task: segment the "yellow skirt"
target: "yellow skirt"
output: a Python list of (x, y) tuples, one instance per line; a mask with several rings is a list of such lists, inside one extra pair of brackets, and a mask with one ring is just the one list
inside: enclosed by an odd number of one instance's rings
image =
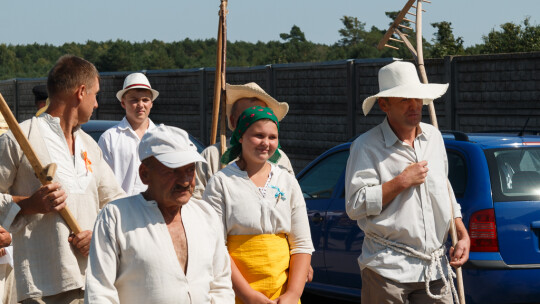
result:
[[(229, 235), (227, 239), (227, 245), (229, 253), (243, 276), (253, 289), (260, 292), (270, 299), (274, 300), (284, 293), (287, 287), (288, 273), (290, 257), (289, 245), (285, 234), (264, 234), (260, 235)], [(235, 304), (243, 304), (237, 296)]]

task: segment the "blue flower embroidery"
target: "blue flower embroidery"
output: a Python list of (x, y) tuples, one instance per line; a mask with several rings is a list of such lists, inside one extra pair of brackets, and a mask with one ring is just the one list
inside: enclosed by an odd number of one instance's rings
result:
[(274, 186), (271, 185), (270, 187), (274, 189), (276, 189), (275, 199), (276, 197), (279, 200), (281, 197), (281, 200), (286, 200), (285, 193), (282, 192), (278, 187)]

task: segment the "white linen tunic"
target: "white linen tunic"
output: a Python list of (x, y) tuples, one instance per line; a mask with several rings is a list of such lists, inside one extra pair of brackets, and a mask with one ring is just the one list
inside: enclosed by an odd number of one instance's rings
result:
[(311, 239), (310, 230), (305, 203), (302, 192), (295, 177), (286, 170), (278, 166), (272, 166), (273, 173), (266, 191), (266, 195), (263, 196), (255, 184), (251, 181), (246, 172), (241, 170), (233, 163), (214, 175), (210, 180), (203, 195), (203, 200), (210, 203), (221, 217), (224, 227), (224, 236), (226, 241), (228, 235), (244, 235), (277, 234), (283, 233), (287, 235), (290, 248), (290, 254), (304, 253), (311, 254), (314, 250)]
[[(138, 136), (125, 117), (114, 127), (107, 130), (102, 134), (98, 142), (99, 147), (102, 149), (104, 158), (111, 168), (118, 182), (128, 195), (134, 195), (143, 192), (147, 189), (147, 185), (143, 184), (139, 176), (139, 167), (141, 163), (139, 159), (138, 151), (138, 147), (140, 140)], [(149, 125), (145, 133), (149, 130), (155, 128), (155, 124), (149, 119)]]
[[(13, 200), (12, 196), (30, 196), (41, 186), (27, 158), (23, 154), (12, 133), (8, 132), (0, 137), (0, 150), (2, 154), (0, 161), (0, 225), (12, 233), (14, 250), (13, 254), (18, 300), (54, 295), (67, 291), (84, 287), (87, 258), (82, 255), (67, 242), (71, 231), (58, 213), (23, 215), (18, 214), (21, 209)], [(110, 168), (103, 159), (101, 151), (93, 139), (78, 127), (73, 133), (75, 147), (73, 156), (70, 153), (57, 117), (44, 114), (21, 123), (21, 128), (24, 134), (28, 134), (29, 141), (41, 162), (44, 166), (53, 162), (59, 165), (53, 181), (60, 183), (67, 194), (67, 205), (83, 230), (91, 230), (100, 208), (110, 201), (126, 195), (118, 185)], [(91, 171), (86, 168), (83, 156), (84, 151), (91, 162)]]
[[(193, 196), (197, 198), (201, 198), (208, 182), (213, 175), (221, 169), (220, 155), (221, 143), (219, 142), (215, 143), (217, 144), (211, 145), (204, 149), (201, 155), (208, 163), (200, 162), (196, 162), (196, 185), (195, 190)], [(277, 165), (281, 166), (287, 170), (294, 175), (294, 171), (291, 164), (290, 160), (284, 152), (280, 149), (279, 151), (281, 155), (280, 159), (278, 160)], [(227, 148), (231, 147), (230, 146), (230, 140), (227, 140)]]
[[(398, 139), (385, 118), (384, 122), (357, 138), (352, 144), (346, 170), (346, 211), (350, 218), (357, 221), (359, 227), (366, 233), (371, 233), (388, 240), (409, 246), (418, 251), (428, 254), (442, 246), (447, 238), (451, 218), (450, 199), (452, 200), (455, 217), (461, 217), (460, 207), (455, 199), (453, 191), (449, 193), (447, 186), (448, 163), (443, 140), (440, 132), (431, 125), (420, 123), (421, 131), (414, 140), (414, 148)], [(404, 283), (425, 281), (424, 270), (427, 264), (417, 258), (406, 256), (389, 248), (385, 247), (366, 237), (363, 244), (361, 255), (358, 259), (361, 269), (368, 268), (385, 277)], [(382, 184), (393, 179), (411, 164), (425, 160), (429, 169), (426, 180), (423, 184), (405, 190), (396, 196), (386, 207), (382, 207)]]
[(156, 202), (147, 200), (140, 194), (112, 202), (101, 211), (95, 225), (89, 257), (85, 298), (85, 303), (122, 303), (137, 304), (158, 303), (162, 304), (191, 303), (195, 304), (214, 303), (221, 304), (234, 303), (234, 295), (231, 279), (230, 260), (223, 242), (220, 221), (215, 212), (207, 203), (193, 198), (180, 210), (188, 244), (187, 275), (181, 268), (166, 224)]

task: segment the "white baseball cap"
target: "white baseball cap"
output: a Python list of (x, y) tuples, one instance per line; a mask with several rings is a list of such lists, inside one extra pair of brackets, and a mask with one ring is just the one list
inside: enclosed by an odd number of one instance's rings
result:
[(146, 89), (152, 92), (152, 102), (159, 96), (159, 92), (151, 88), (151, 86), (147, 78), (144, 74), (140, 73), (132, 73), (127, 76), (124, 81), (123, 89), (118, 91), (116, 95), (117, 99), (121, 101), (123, 95), (128, 91), (132, 89)]
[(171, 168), (178, 168), (196, 162), (202, 162), (206, 163), (205, 159), (198, 153), (195, 145), (189, 140), (189, 136), (187, 132), (179, 128), (162, 124), (161, 124), (147, 131), (142, 138), (138, 148), (139, 158), (142, 161), (147, 158), (153, 156), (165, 166)]

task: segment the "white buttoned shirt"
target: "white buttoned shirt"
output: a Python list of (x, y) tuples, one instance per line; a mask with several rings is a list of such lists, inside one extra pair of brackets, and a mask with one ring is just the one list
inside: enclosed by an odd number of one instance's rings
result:
[[(142, 183), (139, 176), (139, 167), (141, 163), (139, 159), (138, 148), (140, 141), (139, 137), (125, 117), (114, 127), (107, 130), (102, 134), (98, 142), (99, 147), (102, 149), (104, 158), (111, 168), (118, 182), (127, 195), (134, 195), (146, 190), (147, 186)], [(149, 125), (147, 131), (155, 128), (155, 124), (149, 118)]]
[(86, 284), (85, 303), (127, 303), (131, 304), (144, 303), (158, 303), (163, 304), (184, 303), (203, 304), (207, 303), (218, 304), (234, 303), (234, 292), (232, 288), (230, 261), (223, 239), (220, 220), (214, 210), (205, 202), (193, 198), (181, 208), (181, 216), (186, 235), (188, 255), (186, 274), (180, 266), (168, 228), (156, 201), (146, 201), (141, 194), (111, 202), (101, 211), (95, 225), (90, 250)]
[[(385, 118), (384, 122), (358, 137), (352, 144), (346, 170), (346, 211), (350, 218), (357, 221), (360, 228), (366, 233), (370, 233), (388, 240), (408, 246), (418, 251), (428, 254), (441, 247), (446, 241), (451, 219), (451, 202), (454, 209), (454, 217), (461, 217), (460, 207), (453, 194), (447, 187), (448, 164), (443, 140), (440, 132), (431, 125), (420, 123), (420, 130), (414, 141), (414, 148), (398, 139)], [(392, 249), (379, 244), (370, 238), (366, 237), (363, 244), (362, 253), (358, 260), (362, 270), (366, 267), (385, 277), (404, 283), (425, 281), (424, 269), (428, 264), (414, 257), (406, 256)], [(400, 193), (387, 205), (383, 208), (382, 203), (382, 184), (391, 180), (401, 173), (407, 166), (426, 159), (429, 171), (425, 182), (421, 185), (409, 188)]]

